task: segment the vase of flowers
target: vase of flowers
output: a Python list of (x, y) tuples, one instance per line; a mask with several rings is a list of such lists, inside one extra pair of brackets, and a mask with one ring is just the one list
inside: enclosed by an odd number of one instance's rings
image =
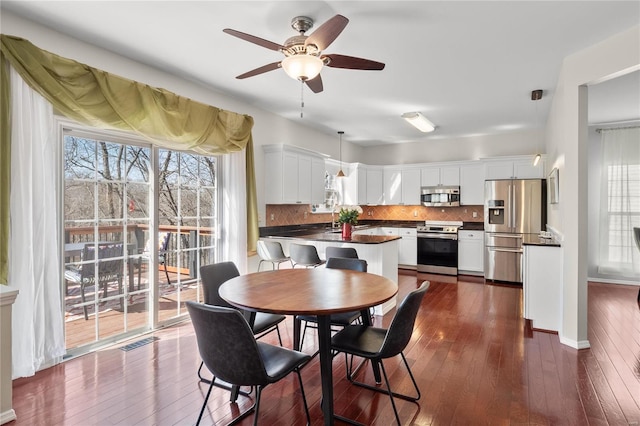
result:
[(358, 216), (363, 212), (360, 206), (357, 205), (353, 206), (339, 206), (338, 214), (338, 221), (342, 226), (342, 239), (347, 240), (351, 239), (352, 232), (353, 226), (358, 223)]

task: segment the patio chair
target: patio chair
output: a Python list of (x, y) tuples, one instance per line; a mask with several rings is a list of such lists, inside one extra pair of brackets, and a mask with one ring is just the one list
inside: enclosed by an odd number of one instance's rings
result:
[[(159, 244), (158, 251), (158, 264), (163, 266), (163, 267), (167, 281), (167, 285), (171, 285), (171, 281), (167, 269), (167, 257), (169, 245), (172, 233), (170, 232), (159, 232), (158, 237)], [(151, 247), (152, 239), (148, 238), (142, 253), (139, 259), (138, 268), (138, 290), (140, 290), (142, 262), (147, 262), (147, 264), (151, 264), (151, 253), (152, 255)]]
[[(107, 242), (98, 244), (98, 261), (95, 263), (95, 243), (86, 243), (83, 249), (81, 263), (77, 265), (67, 267), (65, 271), (65, 279), (67, 283), (75, 283), (80, 285), (80, 292), (85, 320), (88, 320), (88, 312), (85, 293), (86, 287), (91, 286), (95, 286), (95, 292), (99, 292), (101, 286), (104, 298), (108, 297), (108, 284), (111, 282), (117, 282), (119, 295), (123, 293), (123, 242)], [(121, 298), (120, 302), (121, 308), (123, 305), (123, 301)]]

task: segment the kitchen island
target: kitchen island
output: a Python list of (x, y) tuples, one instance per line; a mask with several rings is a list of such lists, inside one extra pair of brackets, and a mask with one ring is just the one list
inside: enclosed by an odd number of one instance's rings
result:
[[(398, 280), (398, 242), (402, 237), (383, 235), (353, 235), (351, 239), (343, 240), (340, 232), (320, 232), (303, 235), (287, 236), (281, 235), (264, 237), (260, 239), (280, 242), (285, 253), (289, 254), (289, 245), (293, 243), (311, 245), (315, 246), (321, 258), (326, 259), (325, 252), (327, 247), (331, 246), (340, 247), (350, 247), (355, 248), (360, 258), (367, 261), (368, 272), (386, 277), (397, 284)], [(375, 315), (384, 315), (396, 305), (395, 297), (375, 308)]]

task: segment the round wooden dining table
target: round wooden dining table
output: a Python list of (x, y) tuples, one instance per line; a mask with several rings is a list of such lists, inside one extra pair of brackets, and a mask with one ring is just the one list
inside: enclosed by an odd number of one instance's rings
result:
[(332, 425), (334, 421), (331, 341), (330, 314), (359, 310), (364, 311), (362, 316), (366, 325), (369, 320), (368, 308), (382, 303), (394, 297), (398, 290), (397, 284), (385, 277), (369, 273), (320, 267), (311, 269), (286, 269), (248, 274), (236, 277), (224, 283), (219, 290), (220, 296), (232, 305), (250, 311), (289, 315), (316, 315), (318, 319), (318, 339), (323, 400), (322, 407), (325, 425)]

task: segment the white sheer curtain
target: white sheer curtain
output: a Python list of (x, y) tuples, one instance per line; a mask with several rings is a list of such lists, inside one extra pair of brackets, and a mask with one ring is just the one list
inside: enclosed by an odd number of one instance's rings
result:
[(58, 192), (58, 172), (59, 168), (52, 108), (48, 102), (27, 85), (15, 70), (10, 68), (12, 107), (10, 226), (9, 284), (20, 291), (12, 310), (12, 334), (13, 378), (31, 376), (39, 369), (58, 361), (65, 353), (63, 318), (60, 288), (61, 272), (58, 237), (59, 227), (57, 200)]
[(221, 261), (234, 261), (242, 275), (247, 272), (247, 225), (246, 194), (245, 151), (220, 156), (222, 163), (222, 181), (220, 187), (222, 191), (222, 218), (220, 222), (222, 245)]
[(640, 252), (635, 244), (633, 234), (633, 227), (640, 227), (640, 126), (631, 128), (607, 129), (601, 130), (602, 140), (602, 173), (601, 182), (599, 259), (598, 272), (605, 274), (612, 274), (630, 277), (640, 277)]

